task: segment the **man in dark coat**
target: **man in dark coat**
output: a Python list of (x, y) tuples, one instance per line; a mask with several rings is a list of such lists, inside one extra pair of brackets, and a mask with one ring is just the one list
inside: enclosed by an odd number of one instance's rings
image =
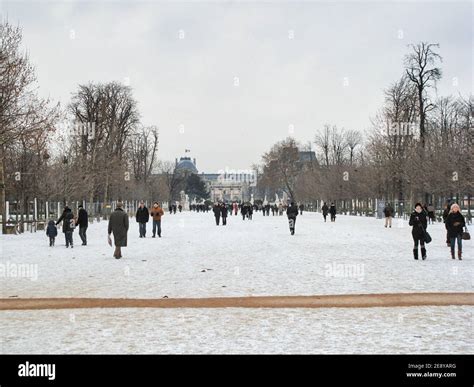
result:
[(245, 219), (245, 218), (247, 215), (247, 206), (242, 204), (241, 207), (241, 214), (244, 221)]
[(221, 209), (220, 205), (218, 203), (215, 203), (214, 207), (213, 205), (213, 211), (215, 218), (216, 224), (218, 227), (220, 223)]
[(322, 207), (322, 212), (324, 219), (325, 223), (326, 222), (326, 218), (328, 214), (329, 209), (326, 203), (324, 202), (323, 206)]
[(336, 212), (336, 207), (334, 203), (331, 203), (331, 205), (329, 209), (329, 212), (331, 216), (331, 222), (335, 222), (336, 216), (337, 210)]
[(87, 238), (86, 233), (88, 226), (88, 214), (86, 210), (84, 209), (82, 205), (79, 205), (78, 220), (77, 218), (76, 226), (79, 226), (79, 235), (82, 241), (83, 246), (87, 245)]
[(298, 214), (298, 208), (294, 202), (291, 202), (290, 206), (287, 209), (287, 215), (289, 223), (290, 231), (291, 235), (294, 235), (295, 231), (295, 226), (296, 218)]
[(66, 247), (68, 248), (70, 244), (71, 248), (73, 248), (73, 232), (75, 227), (75, 223), (74, 216), (71, 209), (67, 206), (65, 206), (64, 210), (61, 216), (56, 223), (57, 226), (62, 220), (62, 230), (65, 235)]
[(136, 220), (139, 224), (139, 232), (140, 238), (145, 238), (146, 236), (146, 224), (149, 220), (150, 215), (148, 210), (143, 201), (140, 201), (140, 204), (137, 210), (136, 215)]
[(300, 204), (299, 206), (300, 214), (301, 216), (303, 214), (304, 206), (304, 204)]
[(458, 250), (458, 256), (459, 260), (462, 260), (462, 238), (463, 230), (466, 224), (465, 219), (461, 212), (458, 203), (451, 204), (451, 208), (446, 220), (445, 225), (450, 239), (451, 255), (452, 259), (455, 259), (455, 245), (457, 240)]
[(221, 206), (221, 211), (222, 223), (225, 227), (226, 224), (226, 221), (228, 213), (228, 209), (225, 203), (222, 203)]
[(121, 247), (127, 247), (127, 235), (129, 227), (129, 222), (128, 215), (122, 210), (123, 202), (119, 201), (114, 212), (111, 215), (109, 220), (108, 229), (109, 239), (111, 233), (113, 233), (115, 246), (114, 257), (118, 259), (122, 258)]
[(413, 254), (415, 260), (418, 260), (418, 245), (420, 244), (422, 259), (425, 260), (427, 256), (426, 255), (425, 241), (426, 237), (427, 220), (425, 211), (423, 209), (421, 203), (416, 203), (415, 208), (413, 212), (410, 217), (409, 224), (412, 228), (412, 235), (414, 242)]

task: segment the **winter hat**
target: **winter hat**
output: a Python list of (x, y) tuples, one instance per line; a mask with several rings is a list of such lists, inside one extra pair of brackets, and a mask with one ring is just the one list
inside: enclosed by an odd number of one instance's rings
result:
[(123, 206), (123, 202), (122, 201), (118, 201), (116, 204), (117, 209), (118, 208), (122, 208)]
[(83, 205), (79, 205), (78, 208), (83, 208)]
[(450, 213), (452, 213), (455, 207), (456, 208), (457, 208), (458, 211), (460, 211), (460, 207), (457, 203), (453, 203), (450, 208)]

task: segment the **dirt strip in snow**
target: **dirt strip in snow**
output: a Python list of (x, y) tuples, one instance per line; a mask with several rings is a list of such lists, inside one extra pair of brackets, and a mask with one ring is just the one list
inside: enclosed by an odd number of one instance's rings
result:
[(474, 305), (474, 293), (398, 293), (394, 294), (365, 294), (343, 295), (297, 296), (232, 297), (212, 298), (183, 298), (143, 299), (121, 298), (20, 298), (0, 299), (0, 310), (66, 309), (85, 308), (233, 308), (237, 307), (244, 308), (329, 308), (333, 307), (348, 308), (387, 307), (430, 306)]

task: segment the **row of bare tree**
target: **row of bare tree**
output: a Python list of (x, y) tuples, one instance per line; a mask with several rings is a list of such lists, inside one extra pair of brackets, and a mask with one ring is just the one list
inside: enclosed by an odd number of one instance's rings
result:
[(16, 201), (15, 208), (24, 213), (32, 199), (68, 202), (85, 199), (90, 203), (97, 201), (107, 203), (113, 198), (140, 198), (158, 200), (176, 199), (184, 183), (175, 173), (176, 163), (158, 161), (158, 129), (154, 126), (144, 126), (141, 122), (137, 104), (130, 87), (117, 82), (80, 84), (65, 107), (39, 97), (34, 67), (30, 63), (28, 55), (22, 48), (22, 32), (20, 27), (11, 25), (7, 20), (0, 20), (0, 211), (3, 226), (6, 221), (5, 200)]
[(311, 150), (312, 146), (304, 146), (289, 138), (274, 145), (270, 151), (263, 155), (259, 169), (258, 191), (261, 196), (273, 197), (274, 193), (286, 193), (288, 197), (301, 202), (314, 202), (318, 200), (340, 201), (350, 206), (354, 199), (365, 200), (372, 198), (381, 198), (410, 204), (417, 200), (439, 204), (448, 199), (471, 197), (474, 187), (473, 167), (474, 163), (473, 144), (473, 117), (474, 97), (444, 97), (432, 98), (432, 93), (441, 77), (441, 70), (437, 65), (442, 57), (436, 52), (438, 45), (421, 43), (410, 47), (410, 51), (405, 58), (402, 78), (385, 89), (385, 104), (372, 120), (372, 127), (364, 133), (354, 130), (345, 130), (328, 124), (315, 134), (313, 143), (316, 149), (314, 158), (303, 157), (302, 151)]

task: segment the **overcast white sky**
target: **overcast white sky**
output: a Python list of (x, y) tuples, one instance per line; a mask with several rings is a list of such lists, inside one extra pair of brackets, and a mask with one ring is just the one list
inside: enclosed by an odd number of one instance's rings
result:
[[(248, 169), (275, 142), (288, 136), (292, 127), (296, 139), (303, 142), (313, 140), (315, 131), (327, 123), (363, 131), (370, 126), (370, 121), (383, 101), (383, 89), (399, 78), (403, 71), (403, 59), (408, 44), (426, 41), (440, 44), (440, 53), (443, 57), (443, 79), (437, 88), (440, 95), (472, 94), (472, 67), (473, 9), (471, 2), (430, 2), (426, 1), (382, 2), (308, 2), (294, 1), (200, 2), (112, 1), (107, 2), (5, 1), (0, 1), (0, 11), (12, 21), (23, 26), (25, 44), (37, 68), (40, 93), (66, 105), (79, 83), (130, 80), (144, 123), (160, 127), (160, 158), (171, 160), (184, 154), (184, 149), (190, 149), (200, 171), (213, 172), (220, 169)], [(455, 76), (459, 85), (452, 84)]]

